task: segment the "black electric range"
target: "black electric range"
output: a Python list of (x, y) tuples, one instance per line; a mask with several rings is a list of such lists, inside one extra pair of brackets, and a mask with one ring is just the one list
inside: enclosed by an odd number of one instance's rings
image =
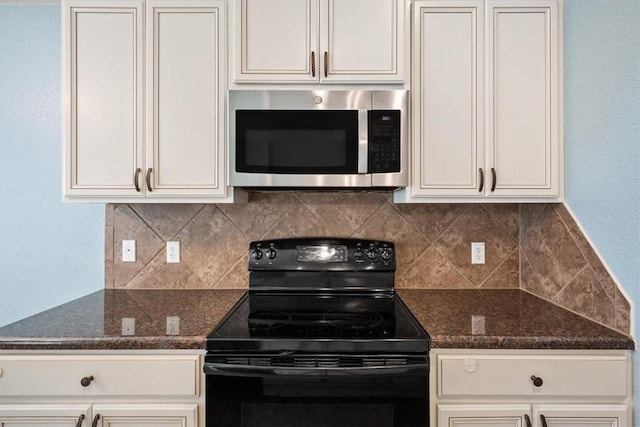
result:
[(426, 427), (428, 423), (429, 336), (394, 290), (395, 246), (390, 242), (355, 239), (296, 238), (251, 242), (248, 253), (249, 290), (207, 338), (205, 364), (207, 399), (207, 427), (224, 426), (268, 426), (301, 425), (312, 427), (373, 426), (399, 426)]

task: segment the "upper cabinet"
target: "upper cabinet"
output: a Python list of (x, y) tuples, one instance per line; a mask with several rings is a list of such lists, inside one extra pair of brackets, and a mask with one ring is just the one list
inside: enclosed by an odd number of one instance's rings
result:
[(182, 201), (211, 199), (217, 202), (234, 199), (226, 186), (225, 113), (225, 93), (226, 19), (224, 2), (207, 0), (91, 1), (64, 1), (63, 24), (65, 124), (65, 198), (100, 201)]
[(405, 17), (409, 4), (404, 0), (380, 0), (365, 2), (361, 0), (240, 0), (232, 2), (233, 12), (233, 80), (239, 83), (404, 83)]
[(561, 57), (559, 8), (557, 0), (490, 1), (474, 0), (416, 1), (413, 12), (412, 59), (412, 167), (410, 187), (396, 193), (395, 200), (400, 202), (459, 201), (558, 201), (562, 199), (562, 149)]
[(143, 119), (143, 6), (142, 1), (128, 0), (100, 3), (85, 1), (69, 1), (64, 3), (63, 21), (63, 76), (65, 167), (65, 196), (86, 196), (101, 195), (105, 197), (137, 196), (136, 187), (141, 186), (140, 175), (144, 166)]

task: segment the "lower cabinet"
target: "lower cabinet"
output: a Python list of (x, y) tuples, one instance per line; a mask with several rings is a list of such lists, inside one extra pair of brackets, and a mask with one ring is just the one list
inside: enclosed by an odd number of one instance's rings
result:
[(83, 405), (61, 404), (57, 405), (41, 404), (24, 404), (6, 405), (0, 402), (0, 426), (5, 427), (47, 427), (51, 426), (60, 427), (78, 427), (90, 425), (90, 405)]
[(104, 405), (53, 405), (31, 404), (18, 404), (14, 405), (0, 405), (0, 427), (46, 427), (50, 426), (61, 427), (143, 427), (197, 427), (197, 404), (170, 405), (138, 404)]
[(622, 350), (565, 350), (460, 350), (433, 349), (431, 355), (431, 382), (430, 386), (431, 426), (438, 427), (632, 427), (631, 352)]
[(56, 352), (35, 355), (29, 352), (0, 352), (0, 427), (198, 427), (204, 425), (204, 398), (201, 388), (203, 379), (201, 355), (193, 353), (141, 351), (124, 353), (116, 351), (95, 353), (78, 351), (74, 352)]
[(578, 426), (589, 427), (623, 427), (631, 425), (628, 416), (628, 407), (624, 405), (599, 405), (595, 404), (557, 405), (515, 405), (475, 404), (443, 404), (437, 406), (438, 427), (574, 427)]

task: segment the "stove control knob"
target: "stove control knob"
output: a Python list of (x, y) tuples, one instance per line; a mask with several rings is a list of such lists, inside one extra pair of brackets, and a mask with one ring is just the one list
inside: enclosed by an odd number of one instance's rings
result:
[(254, 260), (259, 260), (262, 258), (263, 254), (263, 252), (259, 249), (255, 249), (252, 253), (252, 255), (251, 255)]
[(364, 254), (360, 248), (358, 248), (354, 253), (354, 257), (358, 260), (362, 259), (364, 256)]
[(392, 255), (390, 250), (386, 248), (385, 248), (380, 251), (380, 256), (383, 260), (387, 261), (391, 259)]
[(265, 252), (267, 258), (271, 260), (275, 258), (277, 254), (276, 250), (273, 248), (268, 248)]
[(375, 248), (369, 248), (366, 253), (367, 257), (371, 260), (375, 260), (377, 258), (378, 254), (378, 253)]

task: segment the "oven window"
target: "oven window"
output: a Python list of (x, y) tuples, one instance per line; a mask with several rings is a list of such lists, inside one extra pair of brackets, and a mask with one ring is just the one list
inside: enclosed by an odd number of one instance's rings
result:
[(236, 113), (236, 171), (254, 173), (321, 174), (358, 173), (358, 112), (353, 110), (239, 110)]
[(346, 378), (342, 379), (316, 378), (270, 378), (207, 376), (206, 427), (302, 427), (427, 427), (429, 418), (428, 399), (428, 374), (391, 378)]

